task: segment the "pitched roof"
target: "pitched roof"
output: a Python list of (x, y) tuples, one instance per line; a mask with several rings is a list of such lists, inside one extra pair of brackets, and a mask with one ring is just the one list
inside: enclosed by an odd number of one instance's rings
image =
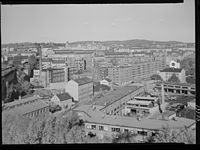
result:
[(38, 101), (36, 101), (32, 103), (22, 105), (18, 107), (14, 108), (10, 110), (5, 111), (5, 112), (12, 113), (17, 113), (23, 115), (37, 110), (40, 109), (47, 107), (49, 107), (49, 105), (44, 102), (40, 100)]
[(143, 87), (135, 86), (126, 86), (124, 87), (116, 89), (118, 90), (112, 91), (108, 93), (102, 97), (100, 98), (94, 99), (93, 102), (95, 105), (105, 106), (106, 103), (106, 106), (109, 105), (114, 102), (121, 99), (122, 98), (131, 93)]
[(56, 96), (61, 100), (59, 101), (64, 101), (72, 98), (68, 93), (63, 93), (59, 94), (56, 94)]
[(179, 72), (179, 74), (182, 70), (182, 68), (166, 68), (162, 70), (159, 71), (162, 72)]
[(82, 77), (84, 78), (75, 79), (74, 81), (78, 83), (79, 86), (82, 85), (92, 82), (93, 82), (90, 78), (86, 77)]
[(105, 78), (106, 81), (111, 82), (111, 79), (107, 78)]

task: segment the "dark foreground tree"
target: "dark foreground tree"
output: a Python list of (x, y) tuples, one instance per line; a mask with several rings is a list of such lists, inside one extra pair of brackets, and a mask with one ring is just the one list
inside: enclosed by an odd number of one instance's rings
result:
[(189, 129), (186, 127), (184, 127), (180, 129), (172, 129), (168, 127), (163, 127), (161, 131), (157, 134), (154, 136), (148, 136), (145, 140), (145, 142), (150, 143), (180, 143), (191, 144), (195, 144), (196, 138), (195, 132), (197, 131), (190, 129)]
[(172, 74), (172, 75), (168, 80), (168, 82), (179, 83), (180, 83), (180, 81), (178, 77), (174, 74)]

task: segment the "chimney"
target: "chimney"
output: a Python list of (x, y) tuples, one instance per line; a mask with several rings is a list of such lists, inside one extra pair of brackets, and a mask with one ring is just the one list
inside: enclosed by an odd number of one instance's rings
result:
[(165, 103), (164, 90), (164, 84), (162, 82), (161, 87), (161, 93), (162, 105), (166, 104)]

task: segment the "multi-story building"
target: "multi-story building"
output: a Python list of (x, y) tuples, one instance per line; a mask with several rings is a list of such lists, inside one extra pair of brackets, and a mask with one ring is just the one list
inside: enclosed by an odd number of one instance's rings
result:
[(66, 92), (68, 92), (74, 99), (74, 101), (82, 101), (87, 100), (92, 98), (93, 94), (93, 81), (90, 79), (86, 77), (84, 78), (82, 78), (71, 80), (66, 84)]
[[(64, 90), (65, 86), (66, 82), (68, 82), (70, 79), (70, 72), (68, 67), (66, 66), (62, 68), (52, 68), (42, 69), (40, 75), (39, 79), (41, 83), (42, 86), (46, 88), (55, 89), (60, 88), (58, 89), (63, 88)], [(38, 77), (38, 73), (37, 71), (36, 73), (37, 75), (33, 77), (39, 78)]]
[(99, 81), (106, 78), (108, 75), (108, 67), (104, 65), (99, 64), (95, 64), (93, 72), (93, 79)]
[(108, 78), (112, 80), (112, 83), (114, 83), (120, 86), (123, 86), (127, 84), (132, 82), (132, 67), (130, 66), (112, 66), (114, 67), (109, 67), (108, 70)]
[(157, 73), (157, 71), (161, 70), (161, 69), (165, 68), (165, 59), (161, 58), (159, 61), (159, 59), (155, 59), (147, 61), (136, 62), (132, 64), (132, 79), (134, 82), (143, 81), (141, 80), (146, 79), (150, 78), (150, 76)]

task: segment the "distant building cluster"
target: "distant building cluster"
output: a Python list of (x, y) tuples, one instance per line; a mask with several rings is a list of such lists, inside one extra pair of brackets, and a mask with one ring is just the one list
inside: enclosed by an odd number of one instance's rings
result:
[[(29, 118), (35, 118), (44, 115), (56, 115), (62, 112), (68, 113), (68, 111), (72, 111), (77, 112), (79, 116), (84, 122), (84, 128), (87, 134), (92, 134), (100, 137), (116, 135), (121, 132), (128, 132), (135, 133), (139, 141), (150, 135), (154, 136), (165, 126), (175, 129), (179, 129), (185, 127), (190, 128), (194, 128), (195, 124), (195, 119), (189, 115), (194, 113), (196, 94), (195, 84), (186, 83), (186, 76), (185, 71), (181, 66), (181, 60), (193, 54), (193, 50), (185, 49), (180, 53), (176, 50), (170, 49), (157, 49), (136, 47), (128, 48), (122, 45), (118, 47), (109, 47), (94, 42), (91, 44), (72, 44), (67, 42), (64, 47), (45, 47), (39, 46), (36, 48), (13, 48), (3, 48), (4, 55), (1, 57), (2, 65), (2, 92), (3, 100), (7, 98), (14, 85), (19, 79), (22, 73), (31, 78), (26, 80), (32, 85), (32, 94), (17, 98), (13, 102), (2, 103), (2, 112), (5, 113), (17, 114)], [(152, 75), (156, 75), (159, 79), (150, 80)], [(107, 87), (107, 91), (102, 89), (94, 90), (100, 87)], [(31, 59), (35, 60), (33, 66)], [(182, 99), (181, 95), (187, 97)]]

